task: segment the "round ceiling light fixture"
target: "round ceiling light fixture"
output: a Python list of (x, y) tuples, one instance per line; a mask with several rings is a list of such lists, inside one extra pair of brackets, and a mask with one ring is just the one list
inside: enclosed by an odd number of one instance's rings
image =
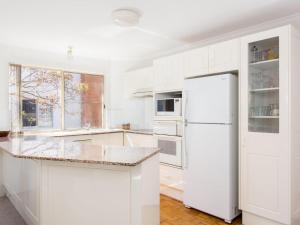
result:
[(132, 27), (137, 25), (138, 24), (141, 17), (141, 15), (138, 11), (134, 9), (130, 9), (122, 8), (123, 9), (118, 9), (113, 11), (112, 13), (112, 17), (115, 24), (122, 27)]

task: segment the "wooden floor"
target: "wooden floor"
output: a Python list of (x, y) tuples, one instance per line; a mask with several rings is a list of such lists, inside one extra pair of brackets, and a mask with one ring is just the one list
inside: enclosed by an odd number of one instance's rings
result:
[[(161, 195), (161, 206), (160, 208), (161, 220), (160, 224), (163, 225), (228, 225), (222, 220), (204, 213), (198, 211), (193, 209), (189, 209), (185, 208), (182, 202), (177, 201), (163, 195)], [(234, 220), (232, 224), (235, 225), (240, 225), (241, 223), (241, 219), (240, 217), (235, 220)]]

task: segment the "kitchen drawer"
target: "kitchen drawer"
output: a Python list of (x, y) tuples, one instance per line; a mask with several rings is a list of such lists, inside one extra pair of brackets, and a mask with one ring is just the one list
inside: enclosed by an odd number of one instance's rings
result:
[(155, 134), (163, 135), (178, 136), (182, 136), (182, 122), (180, 121), (175, 121), (162, 120), (158, 121), (154, 121), (153, 129)]

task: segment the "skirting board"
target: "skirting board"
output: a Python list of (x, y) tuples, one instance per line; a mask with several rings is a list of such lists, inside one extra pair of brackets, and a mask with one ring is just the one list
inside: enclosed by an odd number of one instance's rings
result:
[(284, 224), (276, 222), (276, 221), (269, 220), (267, 219), (253, 214), (243, 211), (242, 213), (243, 221), (243, 225), (284, 225)]
[(179, 201), (183, 201), (183, 191), (181, 190), (176, 189), (168, 186), (166, 185), (160, 184), (160, 193), (169, 197), (175, 199)]

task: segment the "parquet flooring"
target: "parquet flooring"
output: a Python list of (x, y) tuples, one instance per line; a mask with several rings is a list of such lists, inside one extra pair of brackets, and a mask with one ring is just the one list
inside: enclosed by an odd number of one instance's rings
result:
[[(229, 225), (220, 219), (209, 215), (198, 211), (193, 209), (188, 209), (180, 202), (163, 195), (161, 195), (161, 198), (160, 203), (161, 201), (160, 212), (161, 220), (160, 225)], [(233, 221), (232, 225), (240, 225), (241, 223), (241, 217), (239, 217)]]

